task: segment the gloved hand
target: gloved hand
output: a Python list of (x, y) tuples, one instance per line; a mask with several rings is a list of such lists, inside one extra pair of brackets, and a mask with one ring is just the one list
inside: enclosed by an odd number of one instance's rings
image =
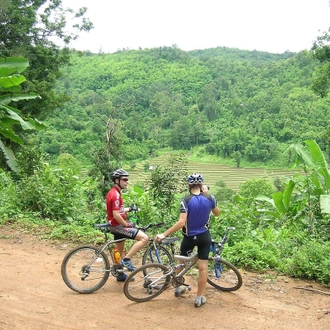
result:
[(137, 225), (133, 222), (128, 222), (128, 226), (125, 228), (135, 228), (136, 226)]
[(134, 211), (138, 211), (139, 209), (135, 204), (131, 204), (129, 207), (129, 212)]

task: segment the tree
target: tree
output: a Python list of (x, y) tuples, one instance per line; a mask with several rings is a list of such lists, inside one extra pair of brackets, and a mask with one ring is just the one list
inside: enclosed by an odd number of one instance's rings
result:
[(318, 37), (314, 43), (312, 48), (313, 56), (319, 61), (320, 65), (316, 72), (316, 76), (314, 79), (312, 87), (315, 92), (324, 98), (328, 94), (330, 86), (330, 44), (329, 46), (330, 41), (330, 37), (329, 33), (325, 33)]
[[(25, 92), (34, 92), (40, 95), (41, 99), (20, 103), (18, 107), (25, 115), (32, 116), (36, 116), (40, 119), (44, 118), (56, 108), (62, 106), (68, 99), (62, 95), (56, 95), (52, 90), (57, 80), (61, 75), (60, 67), (69, 62), (69, 50), (65, 47), (62, 49), (52, 40), (61, 40), (66, 47), (73, 40), (77, 39), (78, 35), (73, 32), (65, 32), (74, 29), (73, 31), (89, 31), (92, 27), (92, 23), (84, 17), (87, 9), (83, 7), (76, 12), (68, 8), (63, 8), (61, 0), (12, 0), (2, 2), (0, 14), (1, 23), (0, 28), (0, 57), (20, 56), (28, 59), (30, 66), (26, 73), (27, 82), (22, 86)], [(72, 27), (68, 26), (69, 21), (74, 22)]]
[(153, 200), (156, 201), (156, 205), (160, 210), (161, 215), (164, 220), (167, 216), (175, 206), (176, 195), (185, 191), (187, 186), (186, 180), (187, 174), (187, 156), (182, 152), (176, 152), (171, 154), (169, 162), (169, 165), (157, 165), (155, 169), (151, 171), (150, 176), (147, 183), (149, 191), (151, 195)]
[(91, 169), (90, 174), (92, 177), (97, 178), (99, 183), (98, 186), (100, 190), (104, 197), (105, 197), (111, 186), (111, 178), (110, 174), (114, 169), (114, 167), (120, 166), (120, 157), (122, 150), (122, 139), (118, 139), (115, 133), (121, 116), (129, 106), (133, 103), (133, 99), (126, 105), (122, 106), (120, 105), (111, 110), (109, 114), (106, 119), (96, 113), (97, 116), (102, 120), (105, 125), (106, 144), (98, 150), (94, 157), (94, 167)]

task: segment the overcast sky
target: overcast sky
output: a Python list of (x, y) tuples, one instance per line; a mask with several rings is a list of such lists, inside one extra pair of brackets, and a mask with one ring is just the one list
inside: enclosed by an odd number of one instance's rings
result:
[(88, 8), (87, 16), (94, 24), (95, 28), (90, 33), (82, 33), (78, 41), (70, 46), (79, 50), (89, 50), (96, 53), (101, 50), (106, 53), (112, 53), (124, 48), (134, 49), (176, 45), (183, 50), (214, 48), (220, 46), (245, 50), (256, 50), (274, 53), (282, 53), (286, 51), (298, 52), (302, 50), (311, 48), (314, 40), (330, 27), (330, 13), (329, 0), (200, 0), (78, 0), (63, 0), (64, 5), (73, 9), (84, 6)]

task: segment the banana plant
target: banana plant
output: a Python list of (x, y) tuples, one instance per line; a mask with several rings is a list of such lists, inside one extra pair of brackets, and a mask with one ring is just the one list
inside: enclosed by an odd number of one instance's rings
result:
[(9, 58), (0, 58), (0, 147), (6, 160), (7, 165), (15, 172), (19, 172), (19, 167), (13, 152), (10, 147), (6, 146), (6, 142), (13, 142), (22, 145), (23, 142), (19, 135), (15, 134), (14, 127), (16, 125), (20, 125), (23, 130), (32, 130), (46, 128), (43, 124), (36, 119), (23, 119), (20, 115), (20, 111), (10, 105), (11, 102), (15, 102), (23, 100), (34, 99), (40, 97), (39, 95), (31, 93), (27, 94), (22, 94), (20, 85), (27, 79), (21, 74), (29, 65), (27, 59), (19, 57), (11, 57)]
[(297, 158), (296, 165), (302, 165), (305, 172), (310, 178), (321, 194), (328, 194), (330, 187), (330, 174), (328, 169), (328, 165), (326, 161), (323, 153), (318, 145), (315, 140), (307, 140), (305, 142), (308, 148), (304, 148), (302, 145), (298, 144), (292, 146), (294, 149), (298, 157)]
[(280, 218), (280, 216), (284, 214), (288, 214), (290, 211), (291, 198), (292, 196), (293, 190), (295, 186), (295, 182), (293, 180), (289, 180), (289, 181), (285, 188), (283, 192), (279, 191), (271, 195), (272, 198), (267, 197), (263, 196), (257, 197), (256, 200), (257, 201), (267, 202), (271, 204), (273, 208), (272, 210), (266, 209), (268, 210), (261, 210), (264, 212), (270, 214), (276, 218)]
[[(325, 159), (324, 155), (316, 141), (312, 140), (305, 141), (307, 147), (303, 146), (300, 144), (295, 144), (289, 147), (297, 154), (296, 162), (296, 166), (302, 166), (303, 169), (306, 176), (307, 190), (310, 200), (312, 196), (318, 200), (319, 200), (322, 213), (330, 213), (330, 197), (329, 193), (330, 185), (330, 174), (328, 169), (328, 165)], [(273, 206), (273, 210), (262, 210), (265, 212), (270, 213), (277, 218), (284, 214), (290, 213), (290, 205), (292, 202), (292, 196), (295, 185), (294, 181), (290, 180), (285, 188), (284, 192), (277, 192), (272, 195), (272, 198), (262, 197), (258, 197), (256, 201), (265, 201), (269, 203)]]

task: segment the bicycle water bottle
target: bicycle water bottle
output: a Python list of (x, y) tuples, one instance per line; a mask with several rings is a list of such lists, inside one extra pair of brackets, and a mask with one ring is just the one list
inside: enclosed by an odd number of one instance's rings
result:
[(121, 258), (118, 248), (115, 247), (113, 251), (114, 256), (114, 260), (116, 264), (119, 264), (121, 260)]

